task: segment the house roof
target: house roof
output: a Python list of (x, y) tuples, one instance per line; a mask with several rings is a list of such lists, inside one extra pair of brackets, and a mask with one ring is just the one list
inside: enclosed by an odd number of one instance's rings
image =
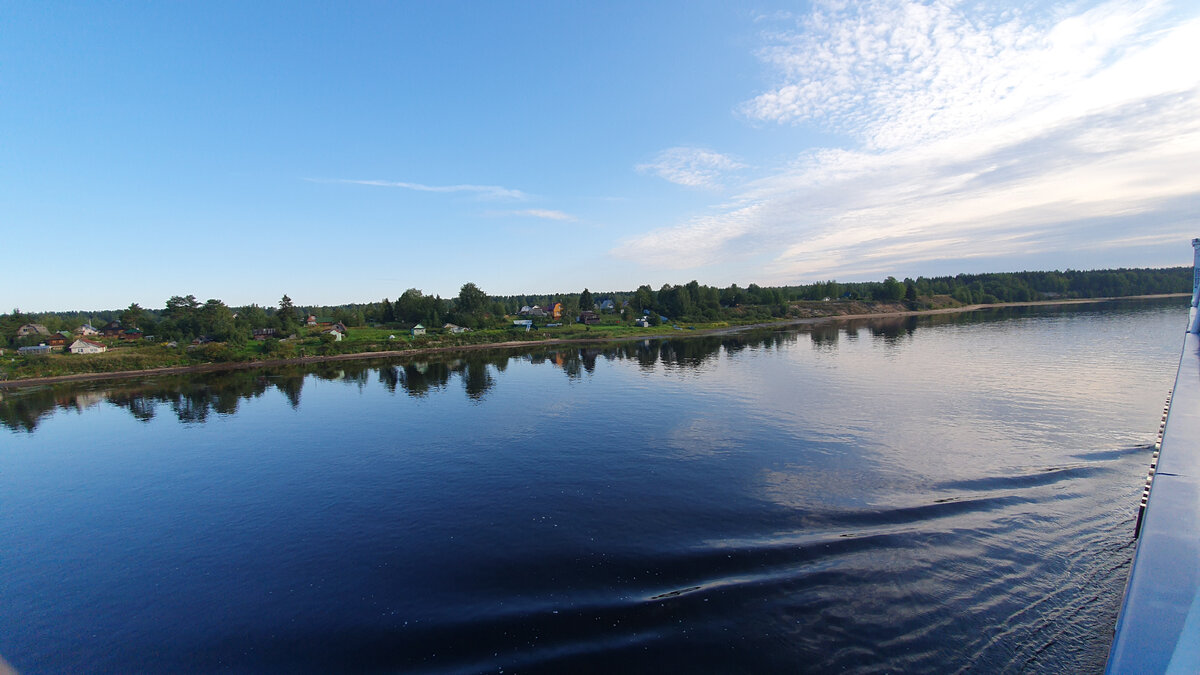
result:
[(71, 346), (73, 347), (77, 344), (81, 342), (95, 347), (107, 347), (104, 344), (83, 338), (77, 338)]

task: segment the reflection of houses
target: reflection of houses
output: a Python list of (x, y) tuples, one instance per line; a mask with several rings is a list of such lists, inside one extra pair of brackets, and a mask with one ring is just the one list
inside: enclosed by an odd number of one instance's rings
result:
[(421, 336), (426, 334), (426, 328), (421, 324), (419, 323), (410, 330), (411, 336)]
[(74, 335), (85, 336), (89, 336), (98, 335), (100, 332), (89, 324), (85, 323), (74, 331)]
[(81, 338), (74, 341), (69, 348), (72, 354), (90, 354), (101, 353), (106, 352), (107, 348), (104, 344)]
[(51, 334), (49, 330), (44, 325), (40, 324), (29, 323), (19, 327), (17, 330), (17, 337), (20, 338), (38, 335), (43, 336), (47, 336)]
[(587, 325), (600, 324), (600, 318), (594, 311), (583, 311), (580, 315), (578, 321)]
[(443, 326), (443, 330), (453, 334), (457, 334), (471, 331), (469, 328), (462, 327), (451, 323), (447, 323)]

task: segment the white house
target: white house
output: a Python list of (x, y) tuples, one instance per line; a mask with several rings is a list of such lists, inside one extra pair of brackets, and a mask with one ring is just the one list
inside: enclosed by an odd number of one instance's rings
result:
[(442, 329), (453, 334), (457, 334), (467, 332), (471, 329), (463, 327), (450, 323), (445, 323)]
[(418, 336), (426, 334), (426, 328), (422, 324), (418, 323), (417, 325), (412, 328), (410, 332), (412, 336)]
[(75, 335), (88, 336), (97, 335), (101, 331), (99, 331), (89, 324), (85, 323), (74, 331)]
[(335, 342), (343, 340), (344, 334), (340, 331), (336, 329), (331, 328), (322, 332), (333, 336)]
[(90, 354), (106, 352), (107, 348), (104, 344), (80, 338), (76, 340), (70, 345), (69, 349), (72, 354)]

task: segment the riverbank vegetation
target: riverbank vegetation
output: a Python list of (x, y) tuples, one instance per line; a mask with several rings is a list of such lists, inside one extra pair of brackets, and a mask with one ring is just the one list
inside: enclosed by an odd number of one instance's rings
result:
[[(26, 314), (17, 309), (0, 316), (0, 379), (21, 379), (87, 373), (104, 373), (206, 364), (288, 359), (356, 353), (391, 352), (500, 343), (571, 339), (602, 340), (661, 335), (772, 321), (894, 311), (951, 308), (963, 305), (1189, 292), (1192, 284), (1191, 267), (987, 274), (853, 283), (825, 282), (799, 286), (718, 288), (693, 282), (653, 289), (646, 284), (632, 291), (490, 296), (471, 282), (463, 285), (457, 297), (446, 299), (410, 288), (393, 300), (335, 306), (302, 306), (284, 295), (275, 307), (230, 307), (217, 298), (201, 302), (192, 295), (169, 297), (162, 309), (144, 308), (135, 303), (124, 309)], [(101, 354), (65, 354), (72, 338), (46, 355), (16, 354), (18, 347), (40, 344), (59, 332), (79, 334), (82, 326), (111, 328), (106, 335), (88, 337), (109, 347)], [(529, 326), (513, 324), (523, 319)]]

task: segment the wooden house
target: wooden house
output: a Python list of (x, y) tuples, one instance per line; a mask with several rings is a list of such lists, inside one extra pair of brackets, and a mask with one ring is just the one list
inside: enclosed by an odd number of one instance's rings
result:
[(68, 342), (72, 339), (72, 335), (66, 331), (59, 331), (61, 332), (51, 334), (46, 341), (47, 344), (52, 347), (61, 347), (66, 346)]
[(31, 336), (47, 336), (51, 334), (49, 330), (42, 324), (28, 323), (18, 328), (16, 336), (20, 338)]
[(594, 311), (583, 311), (580, 315), (578, 321), (586, 325), (594, 325), (600, 323), (600, 318)]

